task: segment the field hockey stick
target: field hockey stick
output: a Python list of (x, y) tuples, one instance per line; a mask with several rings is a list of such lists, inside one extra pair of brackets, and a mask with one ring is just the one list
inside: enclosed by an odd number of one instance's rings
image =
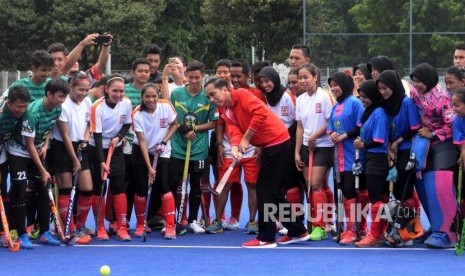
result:
[[(96, 226), (96, 229), (98, 229), (98, 223), (100, 219), (101, 213), (102, 203), (104, 195), (105, 185), (107, 181), (108, 177), (108, 172), (104, 171), (103, 171), (102, 175), (102, 179), (101, 190), (98, 204), (98, 208), (97, 217), (95, 222)], [(106, 161), (105, 165), (110, 168), (111, 160), (114, 150), (114, 148), (113, 144), (110, 144), (107, 155)]]
[(238, 161), (236, 158), (234, 158), (232, 164), (230, 165), (225, 173), (221, 179), (215, 191), (217, 196), (218, 195), (221, 194), (221, 193), (229, 179), (230, 176), (235, 166), (237, 165)]
[(465, 234), (465, 228), (463, 227), (465, 224), (465, 219), (463, 219), (462, 228), (461, 234), (460, 232), (461, 216), (461, 212), (464, 211), (460, 209), (461, 203), (462, 198), (461, 197), (462, 188), (463, 172), (462, 162), (462, 158), (463, 157), (459, 158), (459, 170), (458, 174), (457, 193), (457, 202), (456, 225), (456, 238), (455, 253), (458, 257), (459, 256), (463, 254), (464, 246), (464, 240), (463, 238)]
[(335, 155), (334, 160), (334, 171), (335, 181), (337, 193), (336, 214), (336, 242), (339, 243), (341, 239), (342, 230), (344, 222), (343, 221), (342, 204), (343, 196), (341, 184), (341, 179), (339, 169), (339, 159), (338, 161), (339, 155), (339, 143), (335, 143), (335, 147), (334, 151)]
[[(150, 177), (148, 180), (148, 191), (146, 199), (146, 204), (144, 220), (144, 227), (142, 241), (145, 242), (146, 242), (146, 236), (147, 222), (149, 207), (150, 199), (152, 191), (152, 187), (155, 180), (154, 178), (151, 182)], [(152, 168), (155, 172), (155, 176), (156, 178), (156, 174), (158, 159), (159, 155), (157, 151), (155, 151), (154, 156), (153, 162), (152, 164)]]
[(355, 176), (355, 193), (356, 191), (355, 201), (356, 205), (355, 206), (355, 225), (356, 237), (356, 241), (360, 241), (360, 235), (358, 217), (358, 202), (360, 182), (361, 167), (360, 154), (360, 150), (356, 148), (355, 153), (355, 160), (354, 164), (353, 173)]
[[(66, 238), (70, 238), (69, 228), (73, 213), (73, 210), (75, 198), (76, 188), (78, 180), (78, 176), (80, 172), (79, 170), (73, 177), (73, 181), (72, 188), (70, 195), (70, 198), (67, 213), (66, 220), (65, 229), (64, 233)], [(79, 162), (82, 161), (82, 154), (81, 149), (78, 148), (77, 153), (77, 155)]]
[[(20, 246), (19, 242), (17, 242), (13, 241), (10, 233), (9, 226), (3, 201), (3, 199), (0, 190), (0, 212), (1, 220), (3, 227), (4, 233), (7, 241), (8, 247), (11, 252), (15, 252), (19, 251), (20, 247)], [(1, 178), (1, 173), (0, 175), (0, 180)], [(1, 187), (1, 182), (0, 185)]]
[(307, 229), (311, 229), (312, 225), (311, 221), (311, 195), (312, 176), (313, 166), (313, 159), (314, 161), (313, 154), (313, 149), (312, 151), (309, 147), (309, 158), (308, 163), (307, 182), (307, 186), (306, 184), (307, 190), (307, 196), (308, 212), (308, 216), (310, 216), (308, 219), (307, 217)]
[(187, 189), (188, 173), (190, 157), (192, 142), (193, 141), (189, 140), (187, 142), (186, 154), (183, 172), (183, 175), (181, 187), (181, 200), (179, 208), (178, 221), (177, 219), (178, 224), (181, 224), (182, 216), (183, 211), (185, 207), (185, 194)]
[(69, 244), (70, 240), (65, 237), (60, 219), (59, 213), (55, 203), (52, 184), (49, 181), (47, 184), (47, 191), (50, 203), (51, 212), (52, 212), (53, 219), (55, 223), (56, 230), (61, 241), (66, 244)]

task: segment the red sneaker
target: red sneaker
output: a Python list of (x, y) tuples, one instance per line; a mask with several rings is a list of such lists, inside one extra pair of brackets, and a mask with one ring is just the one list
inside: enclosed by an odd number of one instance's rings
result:
[(166, 230), (164, 236), (165, 239), (176, 239), (176, 231), (175, 227), (171, 226), (167, 225), (169, 226), (166, 226)]
[(310, 237), (310, 236), (307, 231), (301, 235), (297, 237), (284, 236), (278, 239), (277, 242), (277, 243), (282, 244), (289, 244), (298, 242), (303, 241), (308, 241)]
[(98, 227), (97, 231), (97, 235), (96, 239), (98, 240), (105, 241), (109, 240), (109, 237), (106, 230), (104, 226), (100, 226), (102, 227)]
[(258, 248), (256, 249), (265, 248), (273, 248), (277, 247), (277, 244), (274, 242), (267, 242), (261, 241), (256, 238), (242, 244), (242, 247), (247, 248)]
[(122, 228), (117, 231), (117, 239), (121, 241), (131, 241), (131, 238), (126, 228)]

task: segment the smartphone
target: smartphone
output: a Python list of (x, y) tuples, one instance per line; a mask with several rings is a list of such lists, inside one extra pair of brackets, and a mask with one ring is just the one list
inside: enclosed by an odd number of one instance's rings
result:
[(94, 42), (98, 44), (109, 43), (111, 37), (108, 35), (100, 35), (94, 39)]
[(176, 63), (176, 58), (174, 57), (170, 58), (169, 59), (169, 63)]

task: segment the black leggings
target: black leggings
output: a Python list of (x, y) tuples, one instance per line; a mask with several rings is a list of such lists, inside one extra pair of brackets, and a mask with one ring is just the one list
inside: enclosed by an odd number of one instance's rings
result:
[[(354, 176), (352, 171), (345, 171), (340, 174), (341, 182), (341, 187), (344, 198), (348, 199), (348, 200), (352, 199), (356, 197), (355, 182), (355, 176)], [(359, 191), (365, 190), (366, 188), (365, 174), (363, 174), (359, 176)]]
[(368, 174), (364, 177), (366, 177), (366, 186), (368, 190), (370, 202), (374, 203), (378, 201), (382, 201), (385, 196), (388, 195), (389, 191), (389, 185), (387, 181), (386, 180), (386, 176), (372, 175), (368, 175)]

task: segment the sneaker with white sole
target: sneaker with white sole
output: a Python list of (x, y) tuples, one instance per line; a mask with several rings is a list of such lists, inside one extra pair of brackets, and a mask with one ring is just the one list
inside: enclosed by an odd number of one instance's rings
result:
[(256, 221), (253, 220), (249, 221), (246, 225), (246, 233), (251, 234), (257, 234), (258, 232), (258, 223)]
[(205, 231), (199, 224), (195, 219), (193, 222), (189, 224), (189, 229), (192, 233), (197, 234), (204, 234), (205, 232)]
[(237, 230), (239, 227), (239, 221), (233, 217), (231, 217), (228, 222), (225, 228), (228, 230)]
[(277, 247), (277, 246), (276, 242), (267, 242), (261, 241), (255, 238), (251, 240), (242, 244), (242, 247), (246, 248), (263, 249), (269, 248), (273, 248)]
[(282, 244), (289, 244), (304, 241), (308, 241), (310, 238), (310, 234), (309, 236), (308, 232), (306, 232), (301, 235), (297, 237), (284, 236), (278, 239), (277, 242), (277, 243)]

